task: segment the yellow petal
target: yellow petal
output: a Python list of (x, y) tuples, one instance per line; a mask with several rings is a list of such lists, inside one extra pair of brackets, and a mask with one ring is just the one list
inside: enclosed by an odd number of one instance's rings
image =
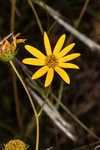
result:
[(80, 68), (76, 65), (71, 63), (59, 63), (59, 67), (65, 68), (78, 69)]
[(80, 56), (80, 53), (75, 53), (68, 55), (59, 59), (60, 62), (66, 62), (74, 59)]
[(44, 44), (47, 56), (52, 55), (51, 45), (50, 44), (48, 36), (46, 32), (44, 32)]
[(45, 66), (43, 67), (38, 70), (32, 75), (32, 79), (36, 79), (39, 78), (45, 74), (49, 69), (47, 66)]
[(25, 45), (25, 49), (34, 56), (41, 59), (45, 59), (46, 56), (36, 48), (32, 46), (28, 45)]
[(64, 70), (59, 67), (55, 67), (55, 70), (64, 81), (68, 84), (70, 84), (70, 79), (68, 75)]
[(59, 54), (60, 57), (62, 57), (66, 55), (71, 49), (72, 51), (72, 49), (75, 45), (75, 43), (73, 43), (69, 45), (64, 48)]
[(31, 58), (26, 58), (21, 61), (25, 64), (37, 66), (41, 66), (45, 65), (45, 63), (44, 59)]
[(45, 82), (45, 87), (48, 87), (51, 83), (53, 79), (54, 75), (54, 71), (51, 67), (48, 71)]
[(62, 49), (66, 36), (64, 33), (59, 39), (57, 42), (53, 52), (53, 54), (55, 54), (60, 53), (58, 52)]

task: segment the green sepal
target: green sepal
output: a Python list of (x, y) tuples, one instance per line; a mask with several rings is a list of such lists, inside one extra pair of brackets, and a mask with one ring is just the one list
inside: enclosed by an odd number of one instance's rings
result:
[(0, 55), (0, 60), (4, 62), (7, 62), (13, 59), (17, 53), (17, 50), (12, 50), (14, 51), (10, 51), (6, 53), (4, 54), (6, 55)]

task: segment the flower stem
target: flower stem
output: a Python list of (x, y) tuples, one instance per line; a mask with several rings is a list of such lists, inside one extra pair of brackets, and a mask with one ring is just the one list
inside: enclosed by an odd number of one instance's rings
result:
[[(20, 106), (20, 103), (18, 93), (18, 88), (17, 86), (16, 75), (15, 73), (12, 68), (12, 80), (14, 92), (14, 100), (16, 107), (16, 113), (18, 124), (20, 131), (20, 133), (23, 137), (24, 135), (24, 127), (22, 117)], [(10, 30), (12, 34), (14, 32), (15, 22), (15, 12), (16, 4), (16, 0), (12, 0), (14, 1), (11, 1), (11, 13), (10, 26)]]
[(59, 92), (58, 96), (58, 100), (56, 104), (56, 108), (59, 109), (60, 103), (62, 98), (64, 86), (64, 82), (65, 81), (61, 80), (59, 91), (58, 94)]
[(15, 10), (16, 4), (16, 0), (14, 0), (12, 1), (11, 10), (11, 21), (10, 25), (11, 23), (10, 30), (12, 32), (14, 32), (14, 28), (15, 20)]
[(34, 112), (35, 117), (37, 126), (36, 139), (36, 150), (38, 150), (39, 142), (39, 121), (37, 112), (35, 106), (33, 102), (30, 94), (27, 88), (27, 87), (24, 82), (22, 78), (16, 68), (13, 62), (12, 61), (11, 59), (9, 62), (16, 74), (23, 86), (25, 90), (31, 104), (32, 108)]
[(18, 124), (20, 131), (20, 133), (23, 137), (24, 135), (24, 128), (22, 116), (21, 110), (19, 97), (18, 93), (18, 89), (17, 84), (16, 75), (13, 69), (11, 70), (12, 72), (12, 81), (13, 85), (14, 99), (15, 104), (16, 108), (15, 106), (16, 110), (16, 113)]

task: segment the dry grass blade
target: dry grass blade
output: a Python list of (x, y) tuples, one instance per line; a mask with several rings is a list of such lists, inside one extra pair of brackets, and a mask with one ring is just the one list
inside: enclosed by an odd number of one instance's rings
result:
[[(67, 135), (72, 141), (76, 141), (77, 139), (75, 135), (74, 137), (72, 125), (65, 121), (63, 118), (53, 105), (49, 102), (49, 105), (47, 102), (43, 107), (43, 109), (44, 111), (54, 123), (59, 129), (65, 133), (65, 135)], [(39, 105), (42, 106), (44, 102), (41, 97), (39, 97), (29, 86), (28, 88), (32, 96), (33, 98), (34, 96), (34, 98)], [(44, 97), (46, 100), (47, 101), (46, 97)]]
[(42, 2), (37, 2), (37, 4), (41, 6), (41, 7), (47, 11), (48, 11), (49, 14), (61, 25), (68, 31), (73, 35), (75, 36), (86, 45), (92, 50), (98, 50), (99, 53), (100, 51), (100, 45), (95, 42), (83, 34), (77, 30), (72, 26), (68, 23), (63, 20), (63, 16), (58, 12), (56, 11), (52, 8), (46, 4), (45, 4)]

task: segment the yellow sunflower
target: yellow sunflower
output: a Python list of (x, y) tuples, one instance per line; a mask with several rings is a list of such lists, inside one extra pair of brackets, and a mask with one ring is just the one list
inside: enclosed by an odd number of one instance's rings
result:
[(52, 51), (48, 36), (46, 32), (44, 32), (44, 43), (46, 54), (45, 56), (41, 51), (40, 51), (36, 48), (32, 46), (28, 45), (25, 45), (25, 49), (34, 56), (36, 57), (34, 58), (26, 58), (21, 61), (25, 64), (37, 66), (43, 66), (32, 75), (32, 79), (37, 79), (41, 77), (42, 76), (47, 73), (45, 83), (45, 87), (48, 87), (51, 83), (53, 79), (54, 75), (54, 71), (56, 71), (63, 80), (68, 84), (70, 84), (70, 79), (68, 75), (65, 70), (61, 68), (65, 68), (78, 69), (80, 68), (76, 65), (68, 62), (80, 56), (80, 53), (75, 53), (67, 55), (66, 55), (75, 45), (75, 43), (72, 43), (67, 46), (66, 47), (62, 49), (66, 36), (64, 33), (58, 40), (54, 48), (53, 53)]

